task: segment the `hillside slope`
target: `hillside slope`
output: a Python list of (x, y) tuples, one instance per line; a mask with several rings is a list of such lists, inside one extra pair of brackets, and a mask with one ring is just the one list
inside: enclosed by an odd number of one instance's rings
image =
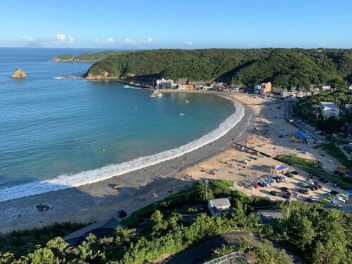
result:
[(254, 84), (267, 81), (271, 81), (275, 87), (287, 88), (306, 87), (313, 84), (319, 84), (330, 83), (337, 86), (347, 85), (347, 81), (352, 83), (352, 51), (335, 49), (331, 50), (279, 49), (216, 49), (194, 50), (163, 49), (159, 50), (147, 50), (116, 54), (95, 63), (86, 73), (84, 77), (95, 79), (95, 78), (114, 77), (118, 78), (131, 76), (135, 77), (166, 78), (176, 79), (187, 76), (191, 81), (222, 81), (237, 84)]

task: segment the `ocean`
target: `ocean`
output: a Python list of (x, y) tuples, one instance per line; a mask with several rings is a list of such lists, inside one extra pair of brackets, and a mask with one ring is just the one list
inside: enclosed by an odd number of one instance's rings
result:
[[(150, 92), (112, 81), (90, 81), (79, 79), (62, 79), (63, 76), (77, 76), (86, 72), (92, 63), (70, 62), (52, 62), (51, 57), (67, 53), (77, 54), (93, 50), (76, 49), (41, 49), (19, 48), (0, 48), (0, 201), (7, 200), (47, 191), (67, 188), (97, 181), (165, 160), (197, 148), (222, 135), (232, 125), (229, 117), (234, 114), (234, 105), (228, 100), (215, 95), (179, 94), (165, 94), (161, 97), (150, 98)], [(11, 78), (12, 72), (19, 67), (27, 74), (27, 79), (17, 80)]]

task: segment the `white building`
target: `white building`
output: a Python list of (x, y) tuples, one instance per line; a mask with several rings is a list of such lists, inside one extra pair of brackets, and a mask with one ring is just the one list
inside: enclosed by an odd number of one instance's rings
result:
[(163, 88), (174, 88), (175, 86), (174, 81), (171, 79), (167, 80), (163, 78), (159, 80), (156, 80), (156, 88), (162, 89)]
[(327, 91), (331, 89), (331, 86), (329, 85), (322, 85), (320, 88), (321, 91)]
[(324, 118), (328, 118), (332, 116), (334, 116), (338, 117), (339, 115), (339, 111), (340, 111), (339, 107), (335, 104), (331, 102), (320, 102), (319, 107), (321, 112), (324, 117)]
[(230, 202), (228, 198), (220, 198), (216, 199), (210, 200), (208, 202), (208, 207), (212, 216), (217, 216), (221, 215), (230, 211)]

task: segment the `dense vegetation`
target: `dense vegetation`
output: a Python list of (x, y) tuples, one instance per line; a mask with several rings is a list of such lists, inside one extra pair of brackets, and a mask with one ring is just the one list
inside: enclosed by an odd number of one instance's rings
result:
[(110, 77), (124, 77), (128, 76), (143, 77), (161, 77), (175, 79), (187, 76), (191, 81), (223, 81), (235, 84), (254, 84), (269, 81), (276, 87), (292, 89), (299, 87), (308, 87), (313, 84), (320, 84), (331, 83), (338, 88), (345, 88), (348, 82), (352, 82), (352, 51), (336, 49), (329, 50), (301, 49), (215, 49), (193, 50), (161, 50), (136, 51), (132, 53), (124, 53), (111, 56), (94, 64), (87, 72), (86, 76), (104, 76), (104, 72), (108, 72)]
[(344, 132), (343, 128), (346, 123), (351, 123), (352, 119), (352, 114), (348, 111), (340, 111), (340, 116), (337, 118), (333, 116), (325, 120), (319, 109), (319, 102), (332, 102), (336, 104), (340, 109), (344, 109), (344, 104), (352, 104), (352, 92), (338, 89), (334, 90), (325, 92), (310, 96), (304, 97), (294, 104), (293, 110), (295, 115), (299, 116), (306, 120), (310, 123), (314, 124), (319, 129), (328, 133)]
[[(71, 247), (60, 238), (55, 238), (47, 242), (45, 246), (39, 245), (31, 252), (25, 251), (20, 259), (11, 252), (1, 248), (0, 263), (143, 263), (179, 252), (193, 244), (221, 233), (240, 230), (251, 231), (276, 243), (287, 244), (309, 263), (347, 263), (352, 257), (352, 237), (348, 235), (352, 230), (352, 219), (350, 215), (335, 210), (325, 211), (321, 205), (291, 202), (291, 212), (287, 210), (288, 206), (286, 202), (276, 202), (256, 197), (248, 197), (237, 191), (229, 190), (229, 182), (223, 181), (209, 181), (209, 195), (217, 197), (231, 196), (233, 212), (222, 217), (210, 217), (205, 214), (201, 214), (192, 220), (185, 220), (181, 214), (184, 209), (185, 203), (178, 207), (175, 205), (181, 203), (182, 197), (190, 203), (186, 205), (192, 207), (204, 203), (205, 187), (204, 183), (198, 182), (181, 196), (175, 194), (175, 200), (169, 199), (158, 204), (158, 210), (153, 211), (144, 210), (143, 214), (148, 220), (141, 229), (137, 223), (130, 223), (130, 227), (125, 229), (116, 228), (114, 236), (98, 239), (92, 234), (78, 247)], [(255, 263), (292, 263), (291, 259), (284, 250), (276, 250), (269, 241), (265, 241), (251, 244), (244, 238), (239, 244), (221, 247), (217, 252), (217, 256), (225, 254), (233, 250), (247, 253)], [(252, 212), (257, 208), (273, 208), (280, 209), (284, 214), (285, 218), (264, 226), (259, 224), (259, 220)], [(165, 209), (160, 209), (160, 204)]]
[(53, 60), (58, 61), (98, 61), (106, 58), (112, 55), (121, 54), (130, 52), (131, 51), (109, 50), (108, 51), (92, 52), (86, 52), (82, 53), (77, 56), (76, 56), (72, 54), (65, 54), (54, 57)]
[(58, 236), (63, 237), (89, 224), (70, 223), (56, 224), (58, 223), (52, 225), (41, 228), (36, 228), (31, 230), (15, 231), (10, 232), (6, 234), (0, 233), (0, 256), (6, 252), (11, 252), (11, 256), (12, 255), (17, 258), (23, 255), (25, 255), (35, 250), (39, 247), (45, 246), (48, 241)]

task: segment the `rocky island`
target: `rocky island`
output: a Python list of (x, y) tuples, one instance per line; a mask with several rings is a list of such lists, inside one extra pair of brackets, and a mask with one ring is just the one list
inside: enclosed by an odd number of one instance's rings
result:
[(22, 79), (27, 77), (23, 70), (19, 68), (20, 69), (17, 69), (13, 72), (12, 77), (12, 78), (17, 79)]

